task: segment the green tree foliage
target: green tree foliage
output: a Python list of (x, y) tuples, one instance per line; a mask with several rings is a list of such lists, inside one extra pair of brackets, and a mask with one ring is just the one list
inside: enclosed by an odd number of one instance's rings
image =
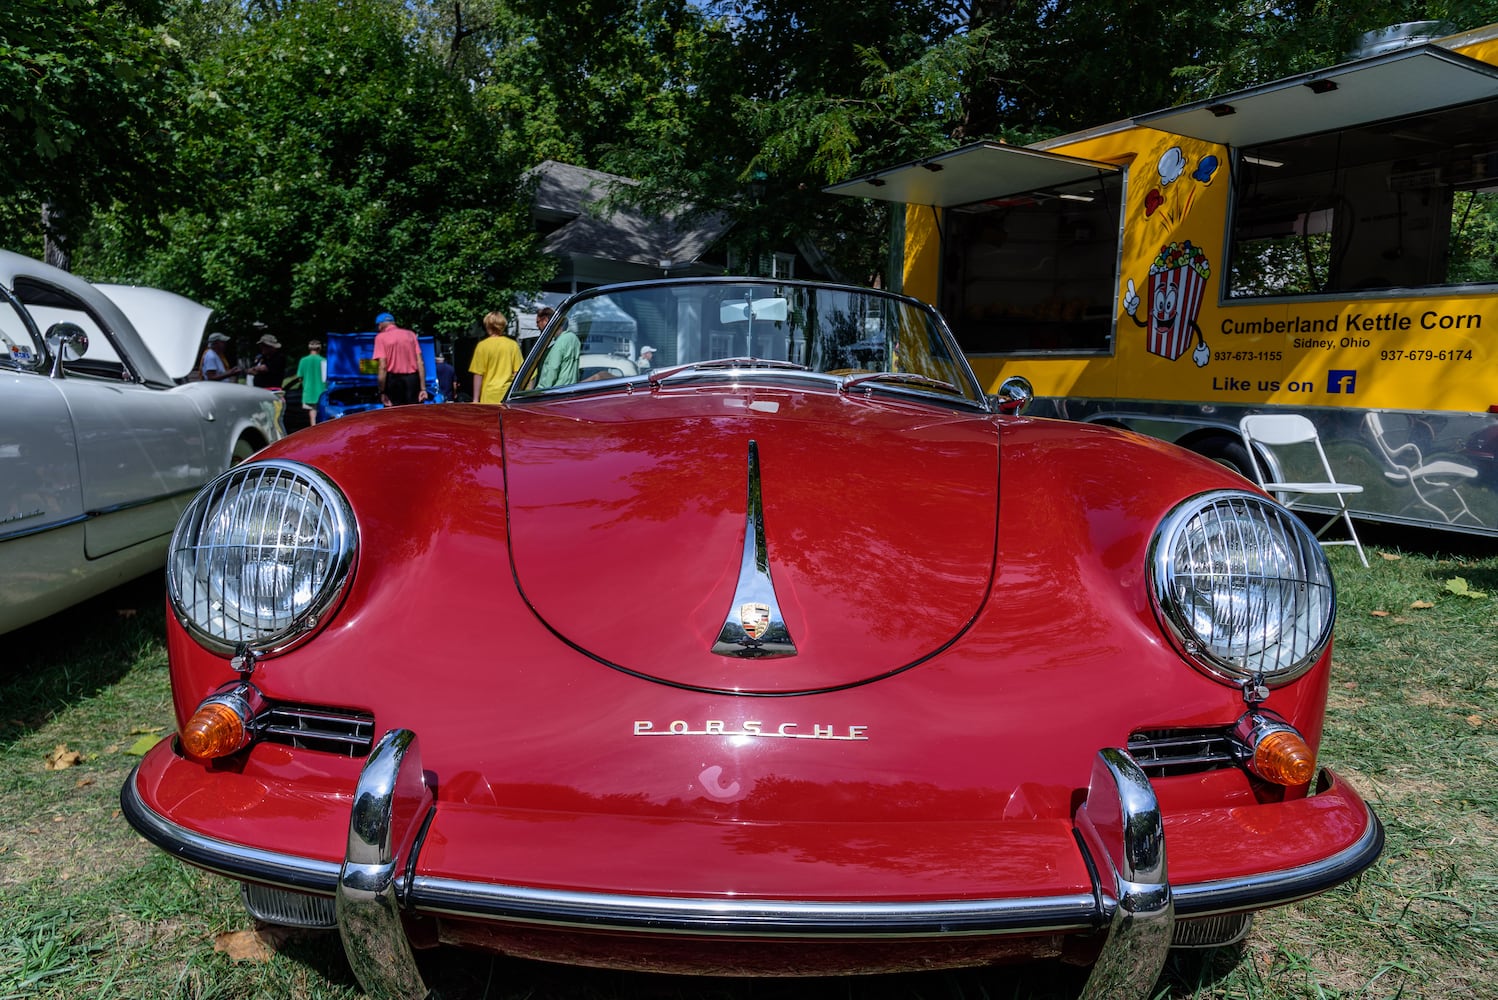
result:
[(822, 189), (880, 159), (886, 163), (931, 151), (958, 100), (957, 72), (968, 42), (940, 20), (941, 4), (903, 0), (829, 0), (818, 4), (766, 0), (752, 3), (722, 3), (681, 11), (670, 27), (677, 43), (671, 51), (669, 84), (647, 105), (620, 119), (612, 141), (595, 147), (603, 168), (642, 179), (637, 196), (653, 208), (688, 201), (705, 211), (726, 212), (737, 220), (729, 238), (742, 260), (753, 262), (762, 254), (795, 247), (849, 280), (870, 281), (883, 269), (884, 206), (825, 196)]
[(538, 287), (548, 266), (537, 252), (519, 174), (528, 161), (509, 148), (503, 131), (480, 111), (469, 88), (409, 35), (413, 24), (401, 5), (384, 0), (307, 1), (249, 18), (217, 39), (197, 65), (197, 81), (189, 99), (193, 127), (180, 155), (199, 182), (191, 200), (162, 219), (167, 238), (145, 247), (128, 238), (124, 222), (135, 209), (124, 203), (101, 224), (81, 264), (88, 272), (169, 287), (216, 307), (228, 329), (261, 322), (296, 339), (326, 330), (370, 329), (375, 312), (389, 309), (406, 323), (446, 336), (461, 330), (517, 288)]
[(82, 229), (94, 208), (128, 196), (145, 210), (170, 197), (180, 186), (172, 168), (178, 110), (173, 94), (181, 69), (173, 40), (160, 27), (162, 12), (160, 0), (5, 0), (0, 16), (0, 95), (0, 214), (13, 244), (40, 256), (42, 205), (52, 206), (64, 237)]
[[(1212, 5), (1006, 0), (544, 0), (8, 0), (0, 17), (0, 76), (8, 94), (0, 171), (0, 208), (9, 246), (32, 251), (41, 202), (62, 206), (75, 226), (92, 220), (74, 264), (94, 276), (161, 284), (215, 305), (227, 330), (258, 320), (292, 333), (363, 327), (378, 308), (445, 334), (519, 291), (536, 289), (549, 271), (532, 232), (522, 171), (548, 158), (625, 175), (643, 182), (621, 196), (647, 208), (727, 213), (735, 257), (750, 267), (767, 253), (795, 248), (835, 275), (866, 283), (886, 272), (889, 208), (876, 202), (825, 195), (827, 184), (980, 139), (1024, 143), (1340, 61), (1363, 32), (1399, 22), (1434, 18), (1460, 30), (1498, 21), (1498, 0), (1234, 2)], [(1486, 266), (1490, 208), (1477, 205), (1465, 229), (1470, 269)]]

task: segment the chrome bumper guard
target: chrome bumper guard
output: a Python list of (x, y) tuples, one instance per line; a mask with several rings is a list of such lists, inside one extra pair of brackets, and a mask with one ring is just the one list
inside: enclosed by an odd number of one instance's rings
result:
[[(1082, 995), (1084, 1000), (1146, 996), (1161, 972), (1173, 935), (1174, 909), (1166, 872), (1162, 818), (1147, 776), (1124, 750), (1109, 748), (1098, 753), (1086, 801), (1079, 813), (1079, 828), (1093, 863), (1107, 866), (1098, 876), (1099, 900), (1087, 900), (1084, 914), (1073, 908), (1082, 901), (1028, 901), (1020, 906), (990, 902), (938, 904), (939, 914), (931, 906), (793, 903), (592, 897), (581, 893), (530, 895), (527, 919), (614, 926), (698, 928), (752, 935), (755, 927), (800, 928), (803, 933), (888, 933), (900, 924), (907, 933), (939, 926), (942, 933), (988, 930), (1084, 929), (1095, 925), (1097, 902), (1108, 916), (1107, 941)], [(380, 741), (363, 770), (355, 794), (345, 860), (336, 892), (336, 913), (345, 951), (362, 988), (375, 1000), (422, 1000), (428, 995), (402, 927), (399, 895), (415, 892), (425, 909), (447, 905), (459, 913), (485, 909), (460, 886), (424, 878), (419, 892), (413, 877), (399, 894), (396, 880), (413, 869), (416, 833), (433, 800), (422, 773), (417, 738), (408, 730), (393, 730)], [(1057, 913), (1047, 903), (1062, 903)]]
[(434, 796), (423, 769), (417, 737), (409, 730), (391, 730), (379, 741), (364, 767), (355, 790), (345, 859), (341, 866), (269, 853), (195, 834), (171, 823), (143, 803), (131, 777), (122, 792), (122, 811), (143, 836), (185, 861), (243, 880), (295, 891), (334, 896), (337, 923), (350, 964), (365, 992), (376, 1000), (420, 1000), (429, 996), (402, 924), (403, 911), (626, 933), (692, 933), (721, 938), (937, 938), (951, 935), (1098, 933), (1105, 942), (1082, 995), (1089, 1000), (1149, 996), (1172, 944), (1178, 907), (1191, 918), (1291, 902), (1346, 880), (1373, 862), (1381, 851), (1384, 832), (1374, 816), (1360, 840), (1335, 856), (1300, 868), (1250, 879), (1172, 887), (1168, 880), (1162, 815), (1146, 774), (1125, 750), (1105, 747), (1095, 758), (1086, 801), (1077, 814), (1076, 835), (1094, 875), (1094, 892), (1060, 897), (886, 904), (626, 896), (462, 882), (416, 874), (415, 858), (424, 828), (434, 814)]

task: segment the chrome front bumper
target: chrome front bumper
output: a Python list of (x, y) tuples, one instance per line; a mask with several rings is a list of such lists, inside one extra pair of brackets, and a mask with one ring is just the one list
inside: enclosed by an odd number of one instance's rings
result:
[(1355, 844), (1320, 862), (1256, 877), (1173, 887), (1168, 880), (1162, 815), (1148, 778), (1125, 750), (1105, 747), (1095, 758), (1086, 800), (1076, 816), (1076, 836), (1093, 874), (1094, 892), (1053, 897), (882, 903), (642, 896), (550, 890), (439, 878), (417, 873), (416, 857), (425, 827), (434, 815), (435, 798), (425, 779), (418, 739), (410, 730), (391, 730), (380, 740), (364, 766), (355, 790), (342, 865), (248, 848), (189, 831), (158, 814), (142, 798), (133, 772), (122, 791), (122, 810), (144, 837), (183, 860), (240, 880), (333, 898), (337, 925), (351, 965), (365, 991), (374, 998), (422, 998), (428, 995), (403, 926), (402, 913), (413, 912), (577, 930), (635, 934), (694, 934), (718, 939), (849, 940), (914, 940), (961, 935), (1103, 934), (1105, 942), (1083, 994), (1087, 998), (1147, 996), (1158, 978), (1174, 936), (1177, 915), (1196, 917), (1287, 903), (1313, 894), (1358, 874), (1376, 859), (1382, 848), (1383, 830), (1370, 811), (1366, 828)]

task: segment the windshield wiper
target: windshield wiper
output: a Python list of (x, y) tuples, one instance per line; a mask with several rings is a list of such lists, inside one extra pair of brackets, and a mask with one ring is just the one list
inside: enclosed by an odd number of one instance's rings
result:
[(716, 359), (679, 365), (662, 370), (652, 370), (647, 376), (647, 380), (652, 386), (677, 375), (705, 369), (720, 369), (753, 368), (804, 371), (811, 370), (806, 366), (792, 362), (749, 357)]
[(947, 392), (967, 398), (961, 389), (955, 384), (916, 373), (902, 372), (877, 372), (869, 374), (846, 377), (841, 383), (841, 390), (845, 392), (864, 384), (877, 382), (901, 384)]

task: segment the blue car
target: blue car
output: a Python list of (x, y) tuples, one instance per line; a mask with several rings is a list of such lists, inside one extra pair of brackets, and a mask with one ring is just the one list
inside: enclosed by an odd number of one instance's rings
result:
[[(327, 359), (326, 390), (318, 402), (318, 422), (381, 407), (377, 375), (377, 364), (373, 357), (375, 332), (330, 333), (325, 336), (325, 355)], [(446, 396), (437, 390), (434, 337), (419, 336), (427, 376), (425, 385), (429, 402), (446, 402)]]

